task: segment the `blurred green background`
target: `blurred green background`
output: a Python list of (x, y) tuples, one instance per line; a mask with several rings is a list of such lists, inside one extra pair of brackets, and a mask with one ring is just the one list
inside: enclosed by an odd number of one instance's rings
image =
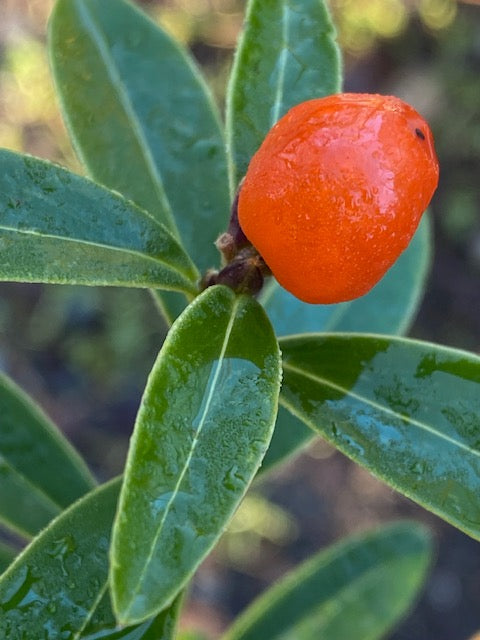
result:
[[(480, 352), (480, 2), (448, 0), (330, 0), (345, 58), (345, 90), (396, 94), (414, 105), (431, 122), (441, 166), (440, 186), (432, 204), (436, 249), (428, 290), (410, 335)], [(480, 545), (388, 489), (320, 441), (256, 488), (241, 508), (217, 552), (204, 563), (195, 581), (183, 625), (203, 627), (214, 638), (230, 619), (265, 586), (308, 555), (341, 536), (396, 517), (413, 516), (429, 524), (437, 533), (439, 557), (419, 607), (392, 637), (396, 640), (468, 640), (480, 626)], [(34, 396), (81, 451), (101, 481), (121, 471), (142, 389), (166, 331), (148, 294), (142, 291), (43, 286), (2, 283), (0, 287), (0, 367)], [(48, 158), (82, 172), (64, 130), (54, 95), (45, 48), (45, 29), (53, 0), (0, 0), (0, 146)], [(150, 0), (137, 3), (190, 49), (202, 68), (221, 105), (236, 39), (242, 24), (245, 3), (239, 0)]]

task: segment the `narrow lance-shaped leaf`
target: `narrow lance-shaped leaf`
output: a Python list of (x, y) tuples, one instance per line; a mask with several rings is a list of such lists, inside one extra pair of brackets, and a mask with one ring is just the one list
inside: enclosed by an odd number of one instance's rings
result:
[(335, 31), (323, 0), (250, 0), (247, 7), (245, 27), (239, 42), (227, 94), (227, 141), (230, 157), (231, 181), (233, 189), (245, 173), (250, 160), (260, 145), (269, 129), (294, 105), (306, 100), (338, 92), (341, 86), (340, 53), (335, 41)]
[(0, 423), (0, 456), (15, 470), (59, 506), (65, 507), (92, 488), (95, 482), (87, 467), (78, 454), (43, 412), (21, 389), (5, 376), (0, 376), (0, 413), (2, 417)]
[(358, 640), (381, 640), (408, 610), (423, 583), (431, 556), (431, 541), (427, 531), (414, 523), (405, 521), (345, 540), (321, 552), (290, 573), (256, 600), (237, 620), (222, 640), (258, 640), (263, 637), (272, 640), (320, 640), (343, 640), (354, 637)]
[(49, 44), (53, 73), (67, 125), (81, 159), (94, 179), (123, 194), (164, 223), (176, 234), (176, 224), (184, 245), (201, 270), (216, 265), (219, 259), (213, 243), (228, 218), (229, 200), (226, 154), (219, 116), (208, 89), (193, 61), (182, 47), (134, 6), (122, 0), (59, 0), (52, 14), (49, 31)]
[[(403, 334), (408, 330), (420, 302), (429, 268), (431, 255), (431, 227), (429, 219), (425, 216), (409, 247), (379, 283), (366, 295), (353, 301), (334, 305), (310, 305), (300, 301), (272, 280), (259, 299), (263, 304), (278, 335), (282, 335), (315, 332), (343, 332), (348, 331), (387, 334)], [(266, 471), (271, 467), (298, 450), (312, 440), (314, 433), (301, 424), (296, 418), (287, 412), (280, 410), (279, 415), (270, 447), (261, 470)]]
[(95, 483), (86, 466), (75, 451), (38, 407), (10, 380), (5, 376), (0, 376), (0, 409), (2, 417), (0, 424), (0, 521), (8, 528), (26, 537), (34, 535), (45, 526), (66, 506), (90, 489)]
[[(142, 629), (115, 629), (116, 624), (107, 601), (99, 617), (97, 613), (98, 603), (104, 601), (107, 592), (109, 540), (121, 481), (115, 480), (96, 489), (71, 506), (57, 518), (24, 550), (0, 577), (0, 637), (12, 640), (19, 640), (48, 637), (52, 639), (78, 640), (87, 627), (97, 633), (88, 640), (99, 638), (130, 640), (171, 640), (172, 636), (166, 632), (172, 627), (176, 612), (165, 612), (161, 620), (147, 621)], [(114, 636), (114, 630), (124, 635)], [(99, 627), (100, 620), (103, 625), (102, 633)], [(157, 635), (147, 635), (150, 630)]]
[(399, 491), (473, 537), (480, 538), (480, 358), (470, 353), (412, 340), (374, 336), (339, 334), (298, 336), (282, 339), (281, 344), (284, 361), (284, 380), (281, 401), (289, 410), (346, 454)]
[(107, 588), (109, 539), (120, 482), (116, 480), (90, 493), (65, 511), (56, 519), (24, 551), (0, 578), (0, 637), (15, 640), (44, 637), (47, 628), (51, 638), (77, 639), (90, 618)]
[(280, 360), (277, 341), (262, 307), (249, 296), (236, 296), (228, 287), (210, 287), (190, 305), (173, 326), (150, 375), (132, 438), (113, 537), (111, 572), (114, 607), (121, 622), (139, 622), (169, 604), (216, 542), (254, 476), (267, 449), (275, 419), (280, 380)]
[(2, 150), (0, 154), (0, 241), (2, 256), (0, 267), (0, 279), (32, 282), (37, 281), (53, 283), (167, 288), (192, 293), (196, 291), (194, 283), (198, 276), (195, 267), (170, 233), (148, 214), (120, 196), (64, 169), (42, 160)]

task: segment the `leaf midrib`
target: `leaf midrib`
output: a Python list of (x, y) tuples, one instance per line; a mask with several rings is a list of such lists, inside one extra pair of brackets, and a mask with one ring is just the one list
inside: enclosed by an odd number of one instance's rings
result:
[(455, 446), (462, 450), (467, 452), (476, 457), (480, 457), (480, 451), (477, 450), (441, 432), (435, 430), (426, 423), (398, 413), (366, 397), (354, 392), (313, 373), (295, 366), (287, 362), (283, 362), (283, 367), (284, 371), (290, 371), (306, 378), (320, 385), (340, 392), (388, 415), (404, 421), (434, 436), (445, 441), (451, 445)]
[(94, 17), (87, 7), (86, 3), (75, 1), (76, 8), (85, 27), (90, 33), (93, 43), (97, 48), (100, 58), (103, 62), (111, 83), (125, 114), (131, 125), (131, 129), (139, 146), (147, 172), (152, 182), (153, 188), (161, 206), (163, 214), (163, 220), (173, 234), (179, 239), (179, 233), (175, 223), (171, 207), (166, 194), (161, 176), (154, 160), (147, 140), (130, 98), (118, 73), (115, 63), (110, 54), (101, 26), (96, 22)]
[(224, 338), (214, 372), (207, 398), (205, 402), (204, 409), (195, 432), (190, 449), (171, 496), (165, 508), (163, 515), (151, 544), (151, 548), (149, 554), (144, 562), (144, 566), (135, 587), (131, 592), (130, 599), (130, 605), (123, 615), (123, 619), (128, 619), (129, 614), (134, 603), (135, 598), (140, 591), (146, 575), (155, 553), (166, 520), (172, 505), (179, 491), (200, 438), (214, 395), (218, 379), (220, 375), (226, 352), (240, 303), (239, 299), (235, 298), (233, 302), (228, 323), (225, 332)]
[(128, 254), (160, 264), (171, 270), (176, 271), (190, 282), (193, 281), (186, 271), (179, 268), (176, 264), (167, 262), (159, 257), (144, 253), (139, 250), (92, 241), (79, 238), (72, 238), (55, 234), (38, 231), (31, 229), (19, 229), (15, 227), (10, 227), (6, 225), (0, 225), (0, 231), (15, 233), (22, 235), (28, 235), (37, 236), (63, 242), (77, 243), (83, 245), (96, 247), (104, 250), (115, 251)]
[(95, 599), (92, 604), (86, 612), (85, 618), (81, 626), (75, 633), (72, 640), (81, 640), (83, 632), (90, 621), (92, 617), (100, 603), (108, 587), (109, 583), (108, 578), (107, 578), (99, 589), (98, 593)]
[[(320, 606), (314, 607), (308, 615), (304, 617), (304, 621), (322, 615), (322, 610), (327, 609), (334, 603), (337, 610), (327, 613), (321, 623), (320, 631), (324, 630), (327, 625), (331, 624), (333, 620), (338, 617), (339, 611), (341, 610), (338, 601), (356, 591), (363, 592), (363, 586), (369, 583), (379, 575), (387, 573), (390, 566), (399, 563), (399, 557), (390, 556), (386, 562), (379, 563), (367, 569), (360, 574), (352, 581), (342, 588), (337, 591), (335, 595), (328, 598), (323, 601)], [(289, 625), (287, 632), (303, 627), (301, 623)], [(282, 635), (278, 636), (278, 640), (284, 640), (287, 636), (283, 632)], [(382, 621), (376, 621), (376, 627), (380, 623), (386, 624)]]
[[(303, 621), (317, 617), (322, 614), (322, 610), (329, 607), (333, 603), (349, 593), (358, 590), (362, 591), (362, 585), (368, 582), (377, 575), (383, 573), (393, 564), (398, 563), (398, 559), (390, 549), (390, 555), (386, 561), (366, 568), (347, 584), (339, 589), (331, 596), (309, 609), (303, 617)], [(258, 603), (258, 609), (251, 612), (255, 617), (249, 626), (247, 618), (246, 625), (237, 632), (234, 625), (231, 630), (220, 640), (237, 640), (250, 631), (266, 613), (268, 614), (272, 601), (268, 602), (265, 595), (265, 603)], [(282, 585), (284, 587), (279, 589), (273, 600), (273, 607), (284, 598), (288, 597), (292, 590), (293, 576), (287, 576), (288, 584)], [(276, 640), (283, 640), (292, 636), (287, 635), (302, 626), (301, 622), (293, 622), (279, 635), (275, 635)], [(312, 578), (318, 571), (326, 569), (326, 565), (322, 563), (322, 566), (295, 579), (296, 584), (299, 580), (305, 581)], [(322, 626), (329, 624), (337, 616), (337, 612), (332, 612), (323, 622)], [(334, 555), (329, 564), (333, 563), (339, 557)], [(244, 617), (248, 616), (247, 610)]]
[(284, 91), (286, 66), (287, 62), (289, 26), (288, 22), (287, 13), (285, 2), (282, 2), (280, 10), (281, 12), (280, 20), (281, 34), (281, 51), (279, 55), (280, 59), (280, 66), (277, 85), (274, 102), (272, 106), (272, 116), (270, 126), (271, 127), (277, 122), (280, 116), (280, 107), (282, 103)]

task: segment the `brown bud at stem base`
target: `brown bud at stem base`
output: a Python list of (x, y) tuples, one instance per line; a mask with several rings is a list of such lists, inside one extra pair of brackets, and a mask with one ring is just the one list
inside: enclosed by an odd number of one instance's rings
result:
[(272, 274), (262, 258), (246, 237), (239, 224), (238, 217), (238, 196), (241, 184), (232, 205), (231, 214), (228, 230), (219, 236), (215, 243), (222, 256), (222, 267), (221, 271), (208, 270), (201, 281), (201, 288), (204, 289), (215, 284), (224, 284), (239, 293), (248, 293), (252, 295), (258, 294), (262, 288), (265, 277)]

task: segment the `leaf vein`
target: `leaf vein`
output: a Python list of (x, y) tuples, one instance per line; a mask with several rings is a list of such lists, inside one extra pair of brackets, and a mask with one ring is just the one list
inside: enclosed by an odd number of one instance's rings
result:
[(276, 89), (274, 102), (272, 108), (272, 117), (271, 126), (277, 122), (280, 116), (280, 110), (283, 100), (288, 47), (288, 34), (289, 36), (287, 13), (286, 7), (284, 3), (282, 3), (281, 10), (281, 52), (279, 58), (280, 65), (279, 72), (279, 76)]
[[(213, 374), (202, 414), (199, 420), (198, 426), (193, 437), (190, 449), (171, 495), (167, 503), (163, 514), (153, 538), (150, 551), (145, 561), (143, 569), (138, 579), (136, 586), (131, 595), (131, 606), (133, 605), (135, 596), (139, 593), (142, 584), (154, 555), (165, 523), (173, 503), (179, 492), (181, 485), (186, 474), (198, 443), (213, 399), (216, 387), (224, 361), (226, 350), (229, 342), (239, 305), (239, 301), (237, 297), (233, 304), (231, 314), (226, 329), (224, 338), (218, 359)], [(127, 618), (129, 609), (128, 609), (123, 618)]]
[(90, 621), (97, 608), (101, 601), (107, 589), (108, 585), (108, 578), (99, 590), (98, 594), (91, 606), (87, 612), (83, 623), (81, 627), (77, 630), (72, 639), (73, 640), (81, 640), (81, 635)]
[(345, 388), (326, 379), (288, 363), (284, 361), (283, 366), (284, 371), (289, 371), (305, 377), (310, 380), (331, 389), (342, 392), (346, 395), (367, 405), (389, 416), (406, 421), (413, 426), (445, 441), (477, 457), (480, 457), (480, 451), (445, 434), (434, 429), (427, 424), (423, 422), (407, 416), (399, 414), (392, 410), (366, 397)]
[(140, 122), (136, 114), (130, 98), (113, 60), (100, 25), (96, 24), (94, 17), (87, 9), (86, 4), (77, 2), (76, 6), (80, 16), (90, 34), (104, 64), (120, 103), (131, 125), (133, 133), (137, 141), (156, 194), (163, 209), (165, 222), (178, 239), (178, 231), (173, 216), (170, 204), (166, 195), (162, 178), (159, 173)]
[(23, 235), (31, 235), (63, 242), (77, 243), (83, 245), (101, 248), (102, 249), (126, 253), (147, 260), (161, 264), (171, 270), (176, 271), (186, 278), (191, 283), (191, 279), (186, 272), (168, 262), (160, 257), (151, 255), (138, 250), (126, 247), (111, 245), (104, 243), (78, 238), (72, 238), (56, 234), (46, 233), (32, 229), (20, 229), (13, 227), (9, 227), (5, 225), (0, 225), (0, 231), (16, 233)]

